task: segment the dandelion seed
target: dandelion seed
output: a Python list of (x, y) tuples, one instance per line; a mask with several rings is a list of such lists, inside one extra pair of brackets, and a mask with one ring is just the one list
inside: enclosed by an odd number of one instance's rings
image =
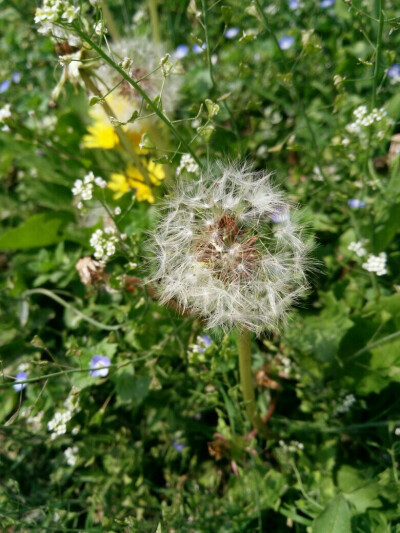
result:
[[(153, 235), (154, 267), (153, 280), (159, 282), (161, 303), (165, 303), (172, 299), (176, 300), (183, 310), (189, 310), (205, 319), (209, 327), (221, 327), (228, 330), (236, 326), (243, 326), (259, 334), (266, 330), (276, 329), (279, 322), (285, 318), (287, 308), (304, 293), (307, 287), (305, 275), (310, 244), (304, 240), (303, 232), (293, 219), (293, 209), (271, 183), (270, 174), (253, 172), (247, 165), (220, 164), (210, 168), (198, 181), (180, 181), (164, 206), (164, 214), (161, 218), (159, 228)], [(288, 217), (275, 227), (271, 221), (271, 216), (283, 210), (288, 213)]]

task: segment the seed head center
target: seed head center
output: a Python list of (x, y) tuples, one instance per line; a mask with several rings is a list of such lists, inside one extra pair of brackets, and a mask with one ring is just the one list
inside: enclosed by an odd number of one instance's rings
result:
[(248, 277), (256, 268), (260, 254), (260, 252), (256, 245), (258, 240), (258, 235), (252, 234), (250, 230), (239, 226), (238, 221), (234, 216), (225, 214), (213, 221), (207, 223), (207, 227), (204, 235), (196, 242), (195, 247), (198, 262), (205, 264), (211, 269), (216, 277), (224, 282), (233, 282)]

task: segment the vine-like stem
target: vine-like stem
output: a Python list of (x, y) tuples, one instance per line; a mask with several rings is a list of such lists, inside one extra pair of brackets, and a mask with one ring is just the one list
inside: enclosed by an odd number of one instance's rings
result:
[(119, 65), (108, 56), (103, 50), (103, 49), (90, 39), (78, 26), (74, 26), (74, 30), (78, 33), (81, 38), (95, 50), (102, 59), (116, 70), (139, 94), (161, 121), (165, 123), (177, 139), (181, 145), (192, 157), (201, 168), (202, 164), (201, 162), (192, 148), (185, 140), (169, 119), (163, 112), (161, 108), (155, 103), (132, 77)]
[(240, 379), (243, 397), (245, 403), (246, 411), (254, 427), (259, 433), (265, 437), (267, 436), (267, 429), (261, 418), (257, 413), (257, 409), (254, 389), (253, 386), (253, 379), (251, 367), (251, 336), (249, 330), (243, 327), (238, 327), (238, 345), (239, 363)]

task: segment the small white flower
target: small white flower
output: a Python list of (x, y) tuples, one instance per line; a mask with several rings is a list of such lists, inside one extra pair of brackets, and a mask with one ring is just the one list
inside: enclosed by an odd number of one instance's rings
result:
[(107, 29), (104, 24), (103, 21), (100, 21), (94, 25), (94, 30), (96, 34), (100, 36), (105, 33), (107, 33)]
[(76, 464), (78, 457), (78, 449), (77, 445), (72, 447), (68, 447), (64, 452), (64, 456), (66, 457), (67, 463), (69, 466), (73, 466)]
[(114, 214), (118, 216), (118, 215), (122, 214), (120, 213), (122, 212), (120, 207), (119, 206), (115, 208), (114, 213)]
[[(283, 195), (273, 187), (268, 173), (254, 172), (245, 164), (219, 164), (211, 168), (196, 181), (179, 182), (164, 207), (164, 212), (157, 231), (153, 233), (154, 267), (153, 279), (158, 281), (161, 304), (175, 299), (182, 308), (190, 310), (206, 319), (208, 327), (221, 327), (228, 330), (235, 326), (242, 325), (258, 334), (268, 330), (276, 330), (280, 321), (284, 319), (289, 306), (303, 294), (307, 287), (305, 272), (309, 263), (307, 259), (310, 246), (304, 239), (302, 230), (293, 219), (293, 208), (284, 200)], [(270, 216), (285, 209), (290, 215), (278, 225), (274, 226)]]
[(102, 189), (106, 188), (107, 184), (107, 183), (104, 179), (100, 177), (97, 177), (94, 179), (94, 183), (99, 187)]
[(355, 242), (351, 242), (348, 247), (348, 248), (350, 251), (354, 251), (358, 257), (362, 257), (366, 255), (367, 254), (367, 250), (363, 247), (363, 245), (365, 241), (363, 240), (364, 241)]
[(90, 244), (94, 249), (94, 257), (99, 260), (101, 264), (106, 263), (110, 256), (114, 255), (116, 251), (116, 245), (118, 241), (115, 229), (111, 226), (104, 229), (104, 231), (100, 229), (96, 230), (92, 235), (90, 239)]
[(370, 272), (373, 272), (380, 276), (387, 274), (386, 264), (387, 256), (385, 252), (381, 252), (378, 257), (370, 253), (366, 262), (362, 264), (362, 268)]
[(183, 154), (181, 158), (180, 163), (176, 171), (178, 176), (180, 176), (185, 169), (186, 172), (193, 173), (198, 173), (199, 171), (199, 166), (190, 154)]
[(3, 108), (0, 109), (0, 123), (7, 119), (9, 119), (12, 117), (11, 110), (11, 106), (10, 104), (6, 104)]

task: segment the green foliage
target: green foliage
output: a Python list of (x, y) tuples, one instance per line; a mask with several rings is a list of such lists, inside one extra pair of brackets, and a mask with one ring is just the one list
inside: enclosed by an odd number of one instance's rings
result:
[[(90, 148), (83, 142), (104, 99), (85, 86), (85, 80), (102, 61), (87, 44), (81, 52), (80, 74), (75, 79), (57, 59), (62, 54), (51, 38), (38, 34), (34, 22), (36, 2), (3, 0), (0, 22), (0, 110), (10, 103), (11, 117), (0, 122), (0, 391), (0, 530), (5, 531), (60, 531), (158, 533), (262, 533), (400, 533), (399, 455), (400, 451), (400, 250), (399, 246), (400, 160), (393, 135), (399, 132), (400, 100), (397, 83), (387, 74), (389, 66), (400, 63), (397, 2), (336, 1), (331, 7), (309, 0), (292, 9), (287, 2), (158, 1), (158, 23), (169, 52), (186, 43), (189, 53), (178, 62), (179, 82), (175, 85), (166, 77), (162, 96), (151, 94), (152, 107), (142, 102), (114, 125), (133, 128), (147, 149), (141, 152), (138, 145)], [(182, 154), (191, 150), (203, 166), (215, 159), (249, 159), (257, 169), (275, 170), (275, 179), (293, 203), (302, 206), (300, 217), (315, 238), (311, 295), (297, 306), (281, 333), (252, 340), (252, 364), (259, 412), (268, 419), (269, 441), (252, 432), (240, 390), (235, 333), (205, 332), (201, 321), (157, 302), (157, 283), (146, 287), (149, 262), (148, 234), (157, 224), (157, 204), (175, 178)], [(94, 186), (91, 199), (82, 201), (70, 190), (91, 171), (110, 185), (114, 173), (124, 176), (128, 165), (147, 167), (150, 161), (158, 162), (166, 175), (160, 187), (152, 187), (155, 204), (139, 200), (140, 182), (117, 194), (109, 187)], [(137, 39), (137, 50), (150, 25), (149, 5), (111, 0), (106, 3), (120, 35)], [(93, 274), (78, 262), (96, 252), (89, 242), (95, 231), (114, 226), (117, 248)], [(107, 51), (106, 39), (91, 30), (104, 16), (90, 2), (74, 2), (82, 9), (78, 20), (93, 41)], [(357, 107), (382, 108), (388, 113), (359, 134), (349, 131)], [(364, 268), (370, 254), (387, 253), (386, 273), (379, 275)], [(174, 111), (166, 111), (171, 123), (154, 118), (171, 95), (177, 99)], [(93, 357), (100, 355), (109, 359), (106, 375), (93, 375)], [(24, 389), (13, 389), (19, 371), (28, 374)], [(112, 49), (115, 40), (106, 11), (107, 42)], [(277, 44), (285, 34), (295, 39), (286, 51)], [(134, 77), (142, 76), (138, 55), (132, 58)], [(360, 257), (350, 246), (356, 241), (367, 251)], [(349, 207), (351, 198), (365, 201), (365, 207)], [(57, 434), (54, 427), (59, 416), (67, 421)], [(102, 70), (103, 80), (111, 91), (113, 83)], [(152, 51), (159, 50), (151, 44), (146, 50), (150, 65)], [(145, 91), (152, 76), (139, 82)], [(192, 50), (208, 41), (208, 50)], [(379, 17), (385, 22), (379, 38)]]

